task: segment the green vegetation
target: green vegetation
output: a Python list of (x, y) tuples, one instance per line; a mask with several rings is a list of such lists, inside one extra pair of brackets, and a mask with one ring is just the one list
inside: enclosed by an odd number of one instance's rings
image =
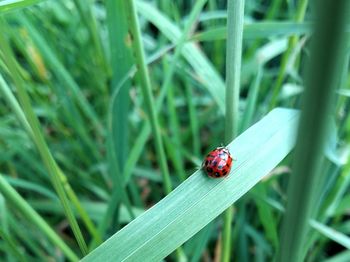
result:
[[(296, 2), (275, 0), (267, 1), (222, 1), (204, 0), (178, 1), (112, 0), (98, 1), (68, 0), (0, 0), (0, 261), (154, 261), (283, 261), (349, 261), (350, 253), (349, 193), (350, 187), (350, 78), (349, 69), (350, 47), (349, 24), (350, 4), (342, 0), (335, 5), (329, 0), (320, 0), (316, 8), (306, 0)], [(200, 168), (202, 160), (208, 151), (225, 144), (235, 159), (230, 175), (223, 179), (209, 179)]]

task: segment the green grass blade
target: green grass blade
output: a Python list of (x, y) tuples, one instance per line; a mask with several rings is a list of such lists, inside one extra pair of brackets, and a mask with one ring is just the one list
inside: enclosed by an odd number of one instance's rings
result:
[(108, 115), (108, 137), (107, 142), (108, 163), (110, 176), (113, 181), (113, 189), (106, 212), (99, 226), (99, 231), (103, 236), (109, 224), (108, 221), (113, 221), (112, 228), (118, 228), (118, 223), (117, 219), (112, 219), (117, 211), (118, 203), (121, 201), (128, 206), (128, 210), (131, 210), (130, 203), (123, 184), (125, 180), (122, 175), (124, 173), (126, 158), (129, 152), (128, 138), (129, 128), (128, 116), (130, 100), (129, 93), (131, 82), (129, 78), (124, 77), (129, 74), (130, 69), (133, 65), (131, 43), (126, 41), (129, 37), (125, 5), (125, 1), (118, 1), (110, 0), (106, 2), (107, 12), (107, 24), (108, 28), (111, 58), (112, 78), (111, 86), (112, 94), (110, 100)]
[(258, 93), (259, 95), (259, 90), (261, 83), (262, 76), (263, 72), (262, 65), (259, 64), (257, 70), (256, 76), (250, 88), (249, 87), (249, 92), (248, 97), (246, 102), (247, 104), (245, 109), (244, 114), (242, 117), (241, 127), (240, 130), (243, 131), (247, 129), (251, 124), (253, 121), (253, 117), (255, 112), (256, 112)]
[(19, 195), (7, 182), (0, 174), (0, 191), (8, 200), (14, 206), (32, 223), (48, 237), (54, 244), (58, 246), (67, 257), (72, 261), (78, 261), (78, 257), (76, 255), (66, 244), (51, 228), (39, 214)]
[(281, 109), (276, 109), (233, 141), (228, 147), (237, 160), (229, 176), (225, 179), (215, 180), (208, 178), (200, 169), (161, 201), (118, 232), (86, 257), (82, 261), (121, 261), (125, 260), (138, 261), (146, 258), (152, 261), (160, 260), (169, 254), (211, 221), (236, 201), (257, 183), (290, 152), (294, 144), (296, 127), (298, 120), (298, 114), (295, 110)]
[[(299, 38), (298, 36), (294, 35), (289, 38), (288, 47), (282, 58), (280, 69), (277, 79), (273, 88), (272, 99), (271, 97), (270, 108), (271, 108), (275, 107), (277, 103), (277, 99), (284, 80), (287, 72), (288, 63), (290, 59), (293, 55), (294, 49), (296, 48)], [(298, 2), (297, 10), (296, 13), (295, 17), (295, 21), (299, 23), (303, 21), (306, 11), (308, 4), (308, 0), (303, 0)]]
[(188, 107), (191, 131), (192, 146), (193, 146), (192, 152), (194, 152), (195, 156), (198, 157), (200, 156), (200, 134), (198, 120), (197, 110), (193, 102), (192, 98), (194, 94), (191, 86), (188, 80), (186, 80), (185, 85), (185, 92), (187, 104)]
[(325, 236), (330, 239), (336, 242), (346, 248), (350, 250), (350, 237), (327, 226), (323, 224), (313, 220), (310, 223), (310, 224), (314, 229), (318, 231)]
[(20, 246), (20, 245), (16, 239), (14, 232), (10, 231), (9, 224), (10, 214), (9, 216), (10, 211), (7, 206), (5, 199), (1, 193), (0, 194), (0, 239), (1, 239), (5, 242), (5, 246), (8, 251), (7, 255), (4, 256), (7, 258), (4, 258), (6, 261), (13, 262), (15, 257), (18, 261), (24, 262), (22, 261), (28, 261), (18, 247)]
[(171, 181), (164, 148), (160, 131), (160, 126), (159, 124), (155, 107), (154, 98), (152, 92), (150, 78), (148, 70), (145, 59), (143, 44), (141, 38), (141, 31), (135, 7), (135, 2), (133, 0), (127, 2), (126, 6), (126, 10), (128, 14), (129, 22), (129, 27), (131, 36), (131, 40), (134, 52), (135, 59), (137, 66), (139, 70), (140, 81), (142, 93), (146, 104), (146, 108), (148, 112), (148, 116), (150, 121), (155, 141), (155, 147), (157, 154), (159, 163), (162, 173), (165, 192), (169, 193), (172, 189)]
[[(243, 35), (244, 8), (245, 4), (245, 0), (229, 0), (228, 5), (227, 34), (228, 36), (226, 48), (226, 95), (225, 103), (226, 107), (225, 122), (225, 142), (228, 143), (234, 139), (238, 134), (239, 130), (238, 126), (239, 122), (239, 102), (241, 74), (242, 47)], [(221, 245), (221, 261), (226, 262), (230, 261), (231, 251), (231, 233), (232, 229), (233, 207), (231, 206), (224, 212), (224, 221)]]
[(118, 93), (112, 95), (110, 115), (111, 117), (110, 124), (113, 146), (121, 172), (123, 172), (126, 159), (128, 152), (128, 116), (130, 100), (129, 95), (129, 89), (131, 85), (131, 81), (129, 79), (123, 83), (122, 87), (117, 90), (121, 80), (126, 76), (133, 65), (131, 42), (127, 41), (130, 36), (128, 33), (127, 19), (125, 9), (125, 1), (119, 1), (109, 0), (106, 2), (107, 6), (107, 17), (111, 57), (112, 77), (111, 90)]
[[(212, 96), (221, 112), (225, 112), (224, 105), (225, 105), (224, 100), (225, 86), (223, 81), (210, 62), (204, 55), (200, 49), (193, 43), (188, 43), (183, 47), (182, 54), (187, 61), (194, 69), (202, 81), (204, 86)], [(138, 10), (142, 15), (159, 29), (171, 42), (175, 44), (178, 42), (181, 35), (181, 32), (177, 26), (173, 24), (170, 20), (149, 4), (143, 1), (137, 1), (137, 6)]]
[[(92, 9), (93, 4), (80, 0), (74, 0), (74, 2), (83, 22), (85, 23), (86, 27), (90, 34), (90, 36), (94, 45), (94, 49), (96, 53), (95, 57), (98, 62), (97, 64), (102, 67), (108, 72), (109, 69), (106, 63), (105, 58), (104, 51), (101, 43), (100, 36), (99, 36), (97, 23), (95, 17), (93, 16)], [(105, 88), (104, 84), (102, 87)]]
[[(126, 163), (126, 168), (124, 173), (126, 182), (129, 180), (133, 170), (139, 157), (140, 156), (147, 139), (151, 131), (151, 127), (147, 121), (142, 128), (141, 131), (135, 141), (135, 145), (132, 149), (130, 153), (129, 157)], [(183, 44), (186, 40), (189, 32), (192, 27), (196, 17), (196, 12), (198, 12), (198, 8), (194, 10), (191, 18), (186, 25), (183, 33), (179, 32), (179, 36), (176, 40), (178, 45), (175, 49), (175, 55), (174, 53), (173, 64), (178, 58), (180, 52), (184, 49)], [(169, 71), (163, 83), (159, 96), (156, 101), (156, 109), (158, 113), (161, 109), (162, 104), (168, 90), (167, 90), (170, 86), (169, 84), (171, 80), (171, 75), (174, 73)], [(200, 1), (199, 4), (197, 2), (198, 7), (200, 7), (201, 3)]]
[(1, 73), (0, 74), (0, 89), (3, 94), (5, 98), (16, 115), (26, 130), (29, 134), (32, 134), (32, 130), (26, 118), (24, 113), (17, 100), (13, 94), (10, 88), (7, 84)]
[[(311, 23), (281, 22), (269, 21), (267, 22), (257, 22), (244, 25), (244, 39), (270, 38), (271, 37), (287, 37), (293, 35), (302, 35), (306, 34), (311, 33)], [(227, 38), (227, 26), (221, 26), (208, 29), (195, 34), (190, 40), (203, 41), (208, 41), (223, 40)]]
[(346, 20), (350, 6), (348, 1), (338, 1), (336, 6), (329, 0), (323, 0), (319, 5), (317, 21), (314, 37), (313, 48), (311, 55), (310, 67), (303, 98), (302, 114), (301, 114), (297, 142), (294, 159), (293, 174), (290, 179), (288, 189), (288, 200), (287, 207), (282, 227), (281, 244), (279, 252), (277, 257), (277, 261), (289, 262), (296, 262), (303, 261), (306, 254), (305, 242), (307, 238), (309, 230), (309, 221), (316, 211), (314, 207), (318, 204), (320, 181), (325, 181), (330, 178), (324, 176), (322, 170), (324, 157), (323, 154), (327, 139), (330, 122), (330, 115), (333, 109), (335, 91), (341, 72), (340, 68), (342, 64), (340, 58), (344, 55), (345, 43), (345, 36), (344, 32)]
[(233, 140), (238, 135), (238, 110), (240, 86), (241, 70), (242, 49), (243, 31), (244, 6), (245, 4), (244, 0), (230, 0), (228, 3), (228, 17), (227, 26), (228, 30), (226, 65), (227, 63), (226, 72), (226, 100), (225, 129), (225, 141), (228, 142)]
[(29, 7), (40, 2), (46, 1), (44, 0), (2, 0), (4, 1), (0, 1), (0, 13), (2, 13), (2, 14), (6, 12), (14, 11), (18, 9), (23, 9), (21, 8)]
[(14, 241), (13, 236), (11, 236), (3, 230), (2, 230), (0, 226), (0, 237), (6, 244), (6, 251), (8, 252), (8, 256), (6, 261), (15, 261), (14, 258), (16, 258), (16, 261), (24, 262), (28, 261), (26, 257), (21, 253), (18, 247), (19, 247), (17, 242)]

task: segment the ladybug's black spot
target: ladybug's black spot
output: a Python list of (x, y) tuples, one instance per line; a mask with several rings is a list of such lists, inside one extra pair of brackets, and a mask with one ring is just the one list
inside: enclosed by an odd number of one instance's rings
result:
[(213, 169), (209, 167), (206, 168), (208, 169), (206, 169), (208, 173), (212, 173), (213, 171)]
[(215, 174), (216, 177), (220, 177), (220, 175), (217, 171)]
[(212, 166), (216, 166), (217, 165), (217, 161), (212, 161)]
[(226, 176), (227, 172), (228, 171), (224, 171), (223, 174), (223, 176)]
[(223, 165), (219, 165), (218, 168), (220, 171), (223, 167)]
[(205, 162), (206, 167), (208, 165), (209, 161), (207, 159)]

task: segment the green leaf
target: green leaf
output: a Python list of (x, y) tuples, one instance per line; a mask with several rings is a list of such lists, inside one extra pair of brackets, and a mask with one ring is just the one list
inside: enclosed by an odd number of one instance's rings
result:
[(165, 198), (114, 235), (86, 257), (82, 261), (140, 261), (146, 257), (153, 262), (165, 257), (209, 223), (247, 192), (281, 161), (292, 149), (295, 139), (295, 131), (298, 120), (298, 112), (290, 109), (275, 109), (261, 120), (235, 139), (228, 147), (236, 160), (229, 176), (224, 179), (210, 179), (201, 170), (197, 171)]

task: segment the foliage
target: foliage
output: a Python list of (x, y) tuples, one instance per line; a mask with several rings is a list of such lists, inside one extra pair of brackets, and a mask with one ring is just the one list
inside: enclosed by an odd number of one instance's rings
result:
[[(0, 7), (0, 256), (4, 261), (61, 260), (75, 261), (87, 254), (84, 261), (133, 260), (147, 259), (173, 261), (204, 261), (212, 258), (236, 261), (269, 261), (286, 252), (286, 247), (295, 244), (290, 251), (300, 260), (305, 254), (307, 261), (347, 261), (349, 256), (349, 200), (350, 176), (349, 55), (348, 27), (331, 27), (334, 20), (314, 19), (314, 11), (306, 0), (295, 6), (292, 1), (245, 1), (243, 27), (235, 6), (220, 0), (156, 1), (11, 0), (2, 0)], [(200, 169), (201, 161), (208, 151), (226, 142), (236, 160), (229, 178), (221, 180), (208, 179)], [(327, 8), (326, 15), (331, 18), (341, 17), (348, 9)], [(215, 219), (234, 202), (231, 216)], [(242, 32), (242, 56), (239, 60), (239, 38), (231, 37)], [(312, 44), (315, 22), (317, 38), (319, 45)], [(299, 134), (296, 152), (292, 151), (297, 130)], [(232, 240), (228, 250), (221, 241), (226, 238)], [(302, 111), (300, 128), (296, 129), (300, 107)], [(290, 237), (294, 232), (301, 241), (293, 241)], [(224, 87), (234, 82), (233, 90)], [(278, 231), (284, 223), (284, 235)], [(296, 223), (304, 226), (294, 231)], [(291, 173), (295, 179), (288, 184)], [(321, 17), (326, 14), (316, 10)], [(320, 20), (326, 23), (318, 27)]]

